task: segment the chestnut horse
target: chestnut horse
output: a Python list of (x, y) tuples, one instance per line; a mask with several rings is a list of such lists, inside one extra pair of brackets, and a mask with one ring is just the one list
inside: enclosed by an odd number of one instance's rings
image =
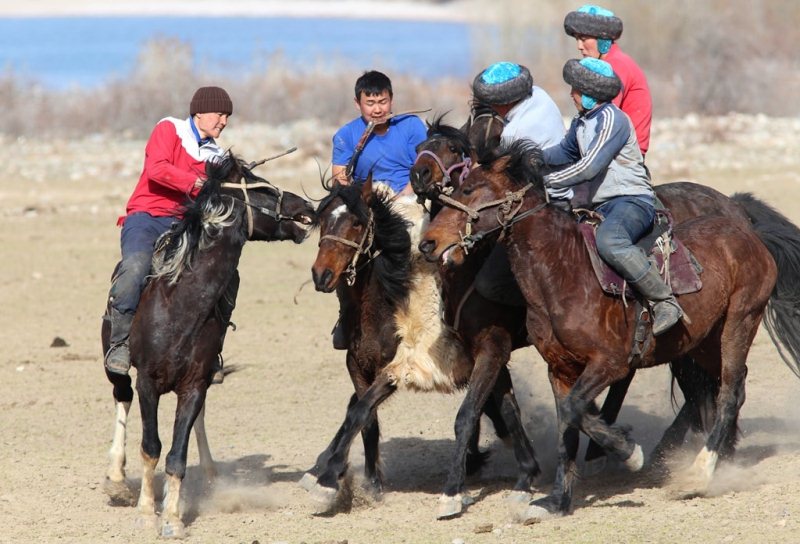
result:
[[(769, 310), (775, 306), (784, 305), (800, 297), (800, 230), (779, 213), (747, 194), (736, 194), (729, 197), (709, 187), (689, 182), (674, 182), (655, 186), (656, 193), (661, 201), (670, 211), (674, 222), (679, 223), (710, 214), (737, 217), (750, 222), (775, 259), (786, 263), (779, 268), (778, 285), (770, 297), (767, 319), (776, 314)], [(418, 156), (411, 172), (411, 182), (416, 194), (423, 200), (431, 200), (430, 209), (434, 215), (448, 199), (447, 195), (461, 184), (472, 166), (477, 166), (479, 152), (486, 157), (496, 147), (503, 125), (493, 117), (491, 106), (475, 102), (471, 119), (459, 130), (442, 122), (441, 116), (429, 124), (428, 139), (417, 147)], [(682, 441), (690, 426), (698, 432), (703, 428), (702, 413), (717, 394), (718, 386), (703, 375), (687, 357), (671, 363), (671, 368), (685, 398), (692, 401), (684, 404), (674, 422), (668, 429), (656, 449), (655, 461), (659, 461)], [(611, 387), (601, 410), (602, 418), (609, 423), (615, 422), (635, 370), (627, 378), (614, 383)], [(590, 441), (586, 454), (586, 463), (596, 471), (605, 461), (605, 452), (596, 442)], [(771, 334), (775, 327), (791, 327), (787, 324), (777, 322), (767, 329)], [(475, 260), (476, 256), (471, 254), (468, 260)], [(464, 277), (470, 275), (465, 271), (461, 271)]]
[[(308, 233), (304, 225), (311, 225), (316, 214), (310, 204), (299, 196), (283, 191), (256, 175), (239, 159), (229, 154), (219, 163), (207, 163), (206, 171), (208, 178), (196, 200), (186, 208), (183, 218), (159, 240), (159, 248), (154, 256), (154, 273), (142, 294), (130, 334), (131, 362), (138, 372), (136, 382), (142, 420), (141, 456), (144, 467), (138, 509), (148, 523), (155, 523), (154, 473), (161, 453), (157, 419), (159, 398), (170, 391), (178, 396), (171, 448), (166, 459), (167, 482), (159, 534), (164, 537), (182, 537), (186, 531), (180, 513), (180, 487), (185, 474), (189, 435), (194, 425), (202, 465), (208, 478), (214, 477), (213, 463), (205, 435), (203, 420), (204, 403), (214, 361), (220, 351), (224, 324), (218, 314), (217, 306), (229, 283), (237, 274), (238, 261), (247, 240), (290, 240), (300, 244)], [(125, 427), (133, 395), (130, 376), (105, 372), (114, 387), (116, 410), (115, 429), (105, 489), (114, 502), (128, 502), (133, 498), (125, 478)], [(104, 320), (102, 335), (104, 354), (109, 340), (109, 327)]]
[[(687, 497), (706, 492), (721, 453), (734, 448), (739, 410), (744, 401), (746, 357), (779, 275), (775, 261), (750, 224), (736, 217), (705, 216), (677, 225), (675, 232), (704, 267), (702, 290), (679, 297), (687, 318), (660, 337), (651, 340), (639, 356), (631, 356), (636, 318), (634, 305), (623, 306), (618, 299), (605, 295), (598, 285), (580, 232), (570, 216), (549, 204), (538, 168), (541, 164), (541, 151), (524, 140), (500, 151), (495, 159), (473, 170), (451, 197), (462, 207), (443, 209), (429, 226), (419, 247), (429, 258), (457, 268), (465, 261), (465, 249), (480, 240), (501, 240), (507, 247), (511, 266), (527, 304), (527, 328), (534, 345), (547, 363), (558, 412), (558, 465), (552, 494), (532, 502), (519, 516), (523, 521), (535, 521), (570, 512), (579, 432), (583, 432), (635, 471), (643, 467), (643, 452), (624, 429), (607, 424), (591, 410), (596, 396), (616, 381), (626, 378), (632, 369), (659, 365), (688, 355), (720, 384), (713, 426), (684, 483)], [(776, 328), (775, 335), (795, 355), (800, 347), (800, 338), (793, 330)], [(785, 321), (797, 314), (799, 301), (793, 304), (772, 308)], [(791, 358), (791, 368), (798, 373), (798, 360)]]
[[(365, 475), (374, 493), (381, 492), (382, 479), (378, 466), (378, 424), (376, 412), (379, 405), (400, 387), (418, 390), (450, 392), (455, 388), (469, 387), (456, 420), (456, 448), (437, 516), (441, 519), (458, 515), (469, 499), (461, 496), (467, 464), (475, 468), (486, 459), (477, 448), (480, 415), (482, 410), (491, 418), (499, 435), (510, 435), (519, 467), (515, 489), (526, 493), (539, 470), (533, 450), (521, 424), (508, 369), (496, 367), (494, 361), (503, 357), (468, 359), (461, 348), (448, 351), (446, 346), (437, 353), (451, 365), (450, 370), (430, 370), (431, 375), (441, 374), (433, 384), (410, 380), (417, 370), (398, 372), (399, 351), (417, 365), (416, 354), (407, 354), (399, 337), (405, 321), (414, 321), (410, 296), (412, 272), (410, 262), (421, 262), (436, 278), (436, 270), (418, 257), (411, 256), (411, 241), (406, 220), (396, 212), (387, 195), (374, 194), (369, 180), (363, 187), (334, 185), (326, 187), (330, 193), (319, 203), (320, 247), (312, 272), (317, 290), (325, 292), (337, 291), (340, 297), (348, 297), (357, 309), (355, 315), (345, 312), (342, 317), (353, 332), (347, 354), (347, 366), (356, 391), (349, 404), (346, 419), (332, 441), (302, 482), (327, 511), (334, 505), (339, 480), (346, 474), (349, 448), (356, 434), (361, 431), (365, 450)], [(509, 338), (496, 339), (491, 330), (479, 331), (461, 327), (457, 338), (494, 345), (507, 360), (512, 346)], [(455, 302), (451, 300), (445, 310), (452, 317)], [(422, 329), (434, 330), (434, 322), (424, 322)], [(441, 364), (434, 355), (428, 355), (431, 365)], [(525, 338), (522, 323), (518, 317), (520, 338)], [(504, 323), (504, 315), (497, 314), (494, 319)], [(422, 281), (413, 280), (418, 293)], [(487, 309), (470, 307), (470, 311), (483, 311)], [(445, 277), (443, 287), (446, 291), (449, 280)], [(438, 322), (439, 315), (430, 317)]]

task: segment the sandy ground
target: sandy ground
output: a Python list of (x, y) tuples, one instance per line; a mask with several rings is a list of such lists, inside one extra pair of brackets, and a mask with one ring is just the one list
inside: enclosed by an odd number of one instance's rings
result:
[[(248, 244), (241, 262), (242, 284), (234, 319), (239, 329), (227, 336), (227, 361), (239, 370), (208, 394), (207, 428), (221, 478), (213, 489), (204, 489), (193, 442), (190, 449), (186, 491), (188, 542), (392, 543), (629, 542), (796, 542), (800, 533), (800, 381), (784, 366), (765, 333), (760, 333), (751, 352), (746, 402), (741, 413), (742, 436), (735, 463), (721, 467), (711, 497), (673, 501), (664, 488), (614, 466), (577, 484), (574, 515), (528, 527), (512, 523), (504, 501), (514, 476), (513, 455), (494, 439), (488, 422), (482, 443), (493, 452), (488, 467), (467, 484), (476, 501), (459, 520), (435, 521), (435, 510), (453, 443), (452, 421), (462, 397), (399, 393), (380, 409), (387, 490), (381, 503), (357, 495), (352, 510), (332, 517), (316, 517), (307, 494), (295, 484), (340, 425), (351, 389), (342, 354), (329, 348), (329, 332), (336, 314), (335, 296), (316, 293), (308, 282), (317, 240), (302, 244)], [(2, 248), (0, 384), (0, 543), (55, 542), (152, 542), (156, 535), (137, 526), (135, 508), (111, 506), (102, 491), (113, 418), (111, 391), (102, 371), (99, 332), (109, 276), (118, 255), (118, 231), (113, 225), (139, 172), (143, 142), (98, 138), (68, 141), (3, 141), (0, 150), (4, 173), (0, 182), (0, 244)], [(689, 176), (728, 192), (750, 189), (800, 224), (800, 169), (797, 164), (798, 122), (736, 117), (719, 121), (688, 118), (656, 126), (650, 163), (658, 182)], [(511, 366), (527, 426), (545, 471), (534, 490), (539, 495), (551, 487), (554, 445), (552, 401), (541, 360), (531, 348), (514, 353)], [(672, 417), (668, 377), (662, 368), (639, 373), (621, 416), (648, 453)], [(282, 187), (319, 195), (317, 167), (311, 156), (299, 154), (268, 165), (264, 173)], [(281, 148), (274, 133), (264, 127), (236, 127), (237, 150), (248, 158), (263, 157)], [(129, 426), (128, 473), (134, 488), (141, 481), (139, 409), (135, 404)], [(166, 453), (170, 443), (174, 396), (162, 399), (160, 426)], [(351, 456), (357, 482), (362, 462), (361, 444), (355, 443)], [(698, 451), (697, 441), (689, 441), (686, 456)], [(65, 347), (50, 346), (57, 336), (67, 342)]]

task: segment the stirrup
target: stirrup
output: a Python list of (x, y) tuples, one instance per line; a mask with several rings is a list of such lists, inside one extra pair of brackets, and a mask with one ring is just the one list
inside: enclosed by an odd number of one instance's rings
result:
[(131, 366), (129, 349), (126, 343), (122, 343), (111, 346), (104, 356), (104, 368), (110, 373), (121, 375), (127, 375)]

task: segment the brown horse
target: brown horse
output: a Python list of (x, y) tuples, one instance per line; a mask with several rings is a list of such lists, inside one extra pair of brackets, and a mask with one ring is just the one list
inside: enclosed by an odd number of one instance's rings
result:
[[(539, 470), (533, 450), (521, 424), (507, 368), (495, 366), (496, 357), (474, 360), (467, 357), (460, 346), (456, 349), (437, 338), (431, 347), (439, 358), (419, 352), (411, 353), (416, 347), (401, 331), (432, 331), (439, 318), (436, 314), (418, 328), (408, 323), (415, 323), (417, 303), (412, 300), (411, 288), (417, 293), (429, 283), (436, 290), (436, 269), (411, 254), (411, 241), (406, 220), (396, 212), (387, 197), (373, 193), (369, 182), (360, 187), (335, 185), (326, 187), (330, 193), (319, 203), (320, 247), (312, 272), (317, 290), (325, 292), (336, 290), (340, 298), (347, 297), (356, 311), (343, 313), (342, 318), (353, 332), (347, 354), (347, 366), (356, 391), (348, 407), (346, 419), (332, 441), (303, 480), (303, 484), (327, 510), (333, 506), (341, 478), (346, 474), (349, 448), (356, 434), (361, 431), (365, 450), (365, 475), (374, 493), (381, 492), (382, 479), (378, 466), (378, 423), (376, 413), (378, 406), (396, 390), (403, 387), (417, 390), (451, 392), (456, 388), (468, 387), (468, 392), (456, 419), (456, 448), (437, 516), (441, 518), (458, 515), (469, 498), (461, 496), (468, 457), (472, 457), (472, 466), (480, 465), (486, 457), (476, 448), (481, 410), (492, 419), (498, 435), (510, 435), (519, 467), (515, 489), (526, 493)], [(458, 337), (464, 340), (477, 331), (481, 336), (468, 339), (472, 345), (482, 342), (492, 345), (508, 358), (512, 339), (494, 337), (493, 332), (459, 328)], [(421, 279), (410, 267), (415, 261), (430, 271)], [(417, 356), (431, 364), (424, 372), (415, 367)], [(452, 317), (456, 301), (450, 299), (445, 311)], [(442, 361), (451, 367), (433, 368)], [(501, 314), (495, 316), (498, 322), (504, 322)]]
[[(519, 516), (529, 522), (570, 512), (579, 430), (635, 471), (643, 465), (642, 451), (625, 430), (609, 425), (590, 410), (595, 399), (606, 387), (626, 377), (632, 369), (663, 364), (688, 355), (720, 384), (714, 422), (704, 447), (687, 473), (686, 495), (703, 494), (712, 478), (720, 453), (734, 448), (739, 411), (744, 399), (747, 354), (777, 280), (776, 262), (749, 224), (740, 219), (720, 216), (701, 217), (677, 226), (675, 232), (704, 267), (702, 290), (679, 298), (688, 317), (664, 335), (650, 341), (641, 355), (631, 356), (637, 319), (633, 303), (626, 309), (618, 299), (605, 295), (598, 285), (578, 228), (569, 215), (549, 205), (538, 168), (541, 163), (540, 151), (526, 142), (518, 142), (498, 154), (496, 159), (474, 170), (452, 196), (464, 209), (447, 208), (438, 214), (427, 230), (419, 248), (430, 258), (455, 267), (464, 263), (464, 249), (482, 239), (501, 239), (507, 248), (513, 271), (527, 302), (527, 328), (533, 343), (547, 364), (557, 407), (559, 463), (552, 494), (532, 502)], [(793, 331), (775, 331), (779, 339), (796, 354), (800, 339)], [(799, 301), (792, 307), (773, 308), (787, 320), (797, 313)], [(798, 360), (791, 360), (793, 371), (798, 372)]]
[[(202, 464), (208, 478), (215, 476), (203, 422), (204, 401), (211, 378), (212, 365), (221, 349), (224, 324), (217, 307), (229, 283), (237, 274), (238, 261), (247, 240), (290, 240), (300, 244), (308, 233), (304, 225), (311, 225), (316, 213), (304, 198), (281, 190), (253, 173), (236, 157), (228, 155), (219, 163), (208, 163), (206, 169), (208, 178), (196, 200), (186, 208), (184, 216), (160, 241), (154, 260), (153, 276), (143, 291), (130, 334), (131, 361), (138, 371), (136, 383), (142, 420), (141, 454), (144, 467), (138, 509), (147, 523), (155, 523), (154, 473), (161, 453), (157, 419), (159, 398), (169, 392), (175, 392), (178, 398), (171, 448), (166, 459), (167, 482), (159, 534), (164, 537), (182, 537), (185, 531), (180, 508), (180, 487), (185, 474), (189, 435), (194, 425)], [(116, 414), (114, 438), (110, 453), (111, 462), (107, 474), (106, 490), (114, 502), (127, 502), (133, 497), (125, 479), (125, 427), (133, 395), (131, 377), (105, 372), (114, 387)], [(105, 321), (102, 335), (104, 354), (109, 340), (109, 328)]]
[[(773, 291), (768, 308), (790, 304), (800, 296), (800, 230), (779, 213), (747, 194), (737, 194), (729, 197), (709, 187), (689, 182), (674, 182), (655, 186), (656, 193), (663, 204), (668, 208), (675, 223), (680, 223), (706, 215), (720, 215), (739, 218), (750, 222), (775, 259), (787, 263), (779, 268), (778, 287)], [(421, 200), (431, 200), (430, 208), (433, 215), (448, 201), (448, 195), (461, 184), (471, 168), (478, 165), (480, 155), (486, 156), (498, 142), (504, 124), (493, 118), (491, 106), (475, 102), (473, 114), (461, 130), (443, 123), (441, 116), (429, 124), (428, 139), (418, 146), (418, 157), (411, 171), (412, 186)], [(662, 461), (667, 453), (679, 445), (690, 427), (699, 431), (703, 429), (702, 413), (717, 394), (718, 386), (699, 372), (688, 357), (671, 363), (672, 371), (687, 401), (657, 447), (653, 460)], [(611, 387), (601, 410), (601, 417), (610, 424), (615, 421), (635, 372), (632, 371), (627, 378), (614, 383)], [(585, 458), (590, 472), (598, 470), (605, 463), (605, 452), (596, 442), (590, 441)], [(781, 326), (788, 328), (789, 324), (776, 323), (769, 331)], [(476, 261), (476, 255), (470, 254), (469, 261)], [(469, 272), (461, 271), (461, 276), (466, 278)]]

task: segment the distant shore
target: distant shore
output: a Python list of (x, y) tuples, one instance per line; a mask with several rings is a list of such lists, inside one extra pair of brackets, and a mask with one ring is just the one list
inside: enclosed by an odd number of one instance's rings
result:
[(276, 17), (314, 17), (337, 18), (392, 19), (452, 21), (468, 21), (473, 10), (469, 9), (470, 0), (464, 0), (443, 4), (407, 1), (351, 0), (330, 1), (316, 0), (159, 0), (117, 1), (76, 0), (71, 2), (56, 0), (29, 0), (25, 2), (0, 0), (0, 17), (125, 16), (198, 16), (220, 17), (229, 16)]

